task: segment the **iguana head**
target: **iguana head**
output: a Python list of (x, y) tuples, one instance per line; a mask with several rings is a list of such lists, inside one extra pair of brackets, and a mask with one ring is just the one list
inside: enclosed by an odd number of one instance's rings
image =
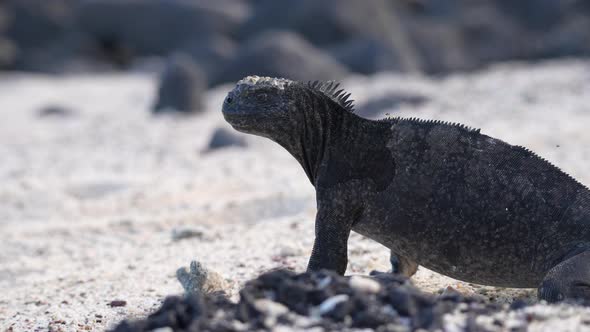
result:
[(352, 100), (348, 100), (349, 94), (345, 93), (343, 89), (338, 90), (339, 84), (332, 81), (303, 83), (280, 78), (249, 76), (238, 82), (235, 88), (229, 92), (223, 104), (222, 110), (225, 120), (237, 130), (242, 132), (265, 137), (275, 141), (289, 151), (302, 165), (311, 182), (315, 185), (316, 176), (323, 157), (325, 148), (329, 144), (326, 139), (333, 137), (330, 133), (339, 129), (345, 118), (356, 117), (353, 113)]
[(234, 89), (228, 93), (223, 105), (222, 110), (225, 120), (237, 130), (243, 132), (272, 138), (271, 136), (279, 130), (284, 130), (292, 120), (294, 91), (291, 87), (299, 83), (285, 79), (253, 76), (249, 76), (239, 81)]
[(309, 127), (308, 121), (317, 121), (311, 114), (304, 116), (303, 112), (336, 112), (353, 113), (353, 101), (348, 99), (350, 94), (345, 93), (343, 89), (338, 90), (339, 84), (332, 81), (326, 82), (315, 82), (303, 83), (281, 78), (250, 76), (239, 81), (234, 89), (228, 93), (223, 105), (222, 111), (226, 121), (239, 131), (275, 139), (290, 131), (300, 129), (304, 126)]

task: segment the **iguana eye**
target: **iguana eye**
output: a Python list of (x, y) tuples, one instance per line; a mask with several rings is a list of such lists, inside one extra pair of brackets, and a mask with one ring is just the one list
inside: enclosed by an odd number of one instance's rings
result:
[(258, 99), (260, 101), (265, 101), (267, 99), (268, 95), (265, 93), (261, 93), (256, 95), (256, 99)]

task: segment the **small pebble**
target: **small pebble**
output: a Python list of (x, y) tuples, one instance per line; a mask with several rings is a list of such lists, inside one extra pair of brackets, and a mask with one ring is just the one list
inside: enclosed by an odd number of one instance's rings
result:
[(172, 328), (168, 327), (164, 327), (162, 328), (158, 328), (153, 330), (152, 332), (173, 332), (174, 330)]
[(69, 108), (59, 105), (49, 105), (40, 109), (37, 113), (39, 117), (70, 117), (74, 115), (75, 115), (75, 111)]
[(172, 232), (172, 237), (173, 241), (178, 241), (186, 239), (195, 238), (203, 239), (204, 233), (200, 230), (196, 229), (184, 228), (180, 228), (178, 229), (173, 229)]
[(344, 294), (340, 294), (329, 298), (327, 299), (319, 305), (317, 309), (317, 313), (320, 315), (324, 315), (334, 310), (339, 303), (345, 302), (349, 300), (349, 296)]
[(228, 147), (246, 147), (247, 143), (243, 134), (240, 134), (234, 131), (231, 131), (225, 128), (217, 128), (212, 135), (206, 151), (206, 152)]
[(199, 262), (195, 261), (191, 261), (189, 269), (184, 268), (179, 268), (176, 273), (177, 278), (182, 285), (187, 295), (194, 294), (207, 294), (217, 292), (224, 292), (228, 287), (227, 282), (222, 278), (220, 274), (205, 267)]
[(280, 303), (267, 299), (259, 299), (254, 302), (254, 307), (259, 311), (265, 314), (273, 317), (277, 317), (281, 315), (285, 314), (290, 311), (287, 307)]
[(381, 287), (378, 282), (366, 277), (358, 276), (351, 276), (349, 283), (352, 288), (359, 291), (369, 293), (377, 293), (380, 291)]
[(127, 302), (123, 300), (114, 300), (109, 303), (110, 308), (111, 307), (122, 307), (127, 305)]

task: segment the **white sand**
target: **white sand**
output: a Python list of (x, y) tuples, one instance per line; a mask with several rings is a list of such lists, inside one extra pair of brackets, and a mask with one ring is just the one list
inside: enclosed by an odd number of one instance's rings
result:
[[(156, 83), (152, 76), (143, 74), (60, 77), (2, 75), (0, 85), (0, 330), (22, 331), (43, 330), (102, 330), (127, 317), (143, 316), (157, 307), (166, 295), (182, 293), (174, 271), (196, 259), (231, 280), (233, 294), (243, 282), (273, 267), (289, 267), (303, 272), (313, 241), (314, 191), (299, 165), (278, 144), (248, 136), (249, 149), (232, 148), (201, 154), (214, 128), (225, 125), (219, 109), (229, 85), (215, 90), (208, 97), (207, 114), (189, 118), (152, 117), (148, 110), (153, 100)], [(515, 64), (498, 66), (483, 72), (437, 80), (388, 74), (350, 79), (344, 83), (359, 103), (394, 91), (425, 95), (431, 101), (416, 107), (406, 106), (392, 115), (442, 119), (482, 128), (483, 133), (531, 148), (584, 183), (590, 185), (590, 63), (572, 60), (534, 65)], [(388, 250), (355, 234), (351, 235), (349, 274), (388, 269)], [(413, 282), (426, 291), (435, 291), (450, 285), (469, 292), (475, 288), (421, 268)], [(535, 295), (531, 290), (502, 290), (478, 287), (474, 289), (500, 301)], [(38, 109), (51, 103), (75, 109), (75, 117), (37, 117)], [(173, 241), (172, 232), (188, 228), (203, 230), (204, 237)], [(125, 307), (111, 308), (108, 304), (115, 299), (128, 301)], [(579, 323), (579, 312), (561, 315)], [(551, 329), (550, 321), (538, 329)]]

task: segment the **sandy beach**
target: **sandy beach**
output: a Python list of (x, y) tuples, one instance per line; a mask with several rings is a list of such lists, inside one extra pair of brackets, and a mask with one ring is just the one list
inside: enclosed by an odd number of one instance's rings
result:
[[(142, 317), (157, 308), (165, 296), (183, 293), (174, 271), (196, 259), (228, 280), (230, 288), (225, 290), (235, 298), (240, 287), (246, 281), (271, 268), (284, 267), (304, 272), (314, 238), (315, 192), (298, 163), (278, 145), (258, 137), (245, 137), (248, 146), (206, 151), (212, 132), (219, 127), (231, 129), (224, 121), (219, 108), (231, 84), (208, 91), (205, 113), (193, 116), (153, 116), (149, 110), (154, 101), (157, 84), (156, 75), (139, 73), (62, 76), (3, 73), (0, 79), (0, 331), (71, 331), (108, 329), (125, 318)], [(386, 73), (370, 76), (352, 76), (342, 82), (360, 108), (391, 96), (414, 97), (422, 102), (403, 102), (376, 110), (377, 114), (458, 122), (481, 129), (482, 133), (531, 149), (585, 184), (590, 186), (590, 61), (564, 60), (534, 64), (508, 63), (467, 74), (454, 74), (441, 79)], [(423, 290), (435, 293), (450, 286), (468, 294), (476, 293), (493, 302), (509, 303), (517, 297), (535, 303), (537, 290), (498, 289), (462, 283), (421, 268), (412, 281)], [(357, 234), (351, 234), (347, 274), (367, 274), (373, 270), (389, 270), (387, 249)], [(546, 322), (530, 330), (551, 330), (558, 326), (580, 330), (590, 309), (535, 307), (548, 314)], [(68, 112), (41, 114), (43, 108), (56, 105)]]

